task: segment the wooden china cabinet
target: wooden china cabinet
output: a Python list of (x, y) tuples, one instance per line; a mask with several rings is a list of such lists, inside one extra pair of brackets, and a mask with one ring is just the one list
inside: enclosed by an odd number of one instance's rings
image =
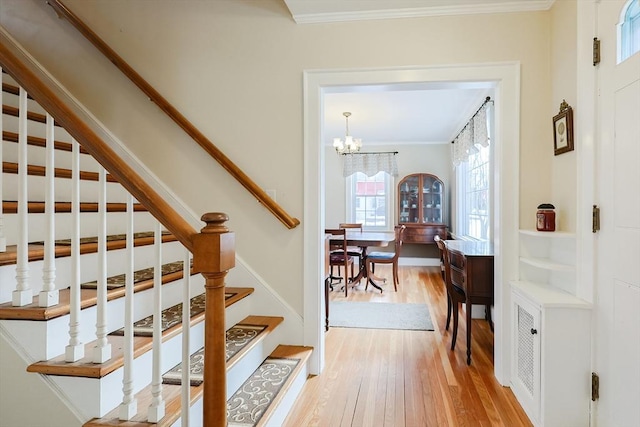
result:
[(405, 176), (398, 184), (398, 222), (406, 226), (403, 241), (407, 243), (433, 244), (435, 235), (439, 235), (443, 239), (447, 239), (447, 227), (445, 223), (445, 190), (444, 183), (436, 175), (422, 173)]

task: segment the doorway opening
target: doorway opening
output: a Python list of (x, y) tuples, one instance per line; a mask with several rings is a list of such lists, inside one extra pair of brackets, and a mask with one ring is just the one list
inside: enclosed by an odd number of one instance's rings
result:
[(316, 349), (310, 365), (312, 373), (320, 373), (324, 366), (323, 271), (324, 255), (321, 244), (325, 225), (325, 150), (322, 120), (324, 108), (323, 101), (323, 90), (333, 87), (367, 85), (435, 83), (484, 81), (494, 83), (496, 96), (495, 111), (496, 134), (495, 139), (495, 179), (494, 184), (495, 192), (494, 207), (495, 217), (494, 244), (496, 249), (495, 266), (495, 311), (494, 368), (496, 377), (501, 384), (508, 385), (510, 368), (510, 331), (509, 327), (510, 307), (508, 281), (517, 277), (518, 218), (519, 142), (519, 62), (493, 64), (353, 70), (328, 70), (306, 71), (304, 75), (304, 223), (303, 230), (306, 251), (304, 257), (304, 343)]

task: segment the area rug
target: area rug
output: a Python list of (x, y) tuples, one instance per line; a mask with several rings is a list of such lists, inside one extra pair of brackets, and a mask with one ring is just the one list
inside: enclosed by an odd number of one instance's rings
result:
[(427, 304), (406, 303), (379, 303), (357, 302), (331, 302), (329, 313), (329, 326), (334, 327), (380, 329), (409, 330), (422, 330), (433, 331), (434, 329)]

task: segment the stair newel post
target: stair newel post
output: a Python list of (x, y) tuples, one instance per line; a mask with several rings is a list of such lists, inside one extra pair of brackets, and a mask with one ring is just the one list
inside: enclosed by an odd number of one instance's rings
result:
[[(0, 252), (6, 252), (6, 238), (4, 234), (4, 220), (3, 207), (1, 202), (0, 204)], [(0, 173), (0, 196), (0, 200), (4, 200), (3, 187), (3, 175), (4, 174)], [(0, 138), (0, 165), (2, 165), (3, 159), (2, 150), (3, 152), (3, 138)], [(0, 114), (0, 135), (4, 131), (2, 114)], [(3, 91), (0, 90), (0, 105), (4, 105), (2, 97), (3, 97)], [(0, 67), (0, 77), (2, 74), (2, 67)]]
[(17, 283), (16, 288), (12, 294), (12, 306), (24, 306), (33, 302), (33, 292), (29, 285), (28, 248), (28, 218), (27, 161), (27, 92), (20, 86), (19, 97), (19, 124), (18, 151), (18, 201), (19, 233), (17, 249), (16, 278)]
[(229, 218), (225, 213), (208, 213), (203, 215), (201, 219), (207, 224), (199, 233), (193, 237), (194, 270), (202, 274), (205, 279), (205, 298), (206, 302), (205, 321), (205, 332), (203, 410), (203, 425), (210, 426), (227, 426), (226, 391), (225, 309), (225, 278), (228, 270), (235, 266), (235, 236), (224, 224)]
[(54, 133), (54, 118), (47, 112), (46, 117), (46, 162), (45, 175), (46, 179), (45, 198), (45, 207), (46, 227), (45, 248), (43, 270), (43, 287), (38, 296), (38, 305), (41, 307), (50, 307), (59, 303), (59, 293), (55, 286), (56, 271), (55, 260), (55, 197), (54, 186), (55, 176)]
[(99, 218), (98, 241), (98, 269), (96, 313), (96, 345), (93, 350), (93, 363), (103, 363), (111, 358), (111, 345), (108, 341), (107, 336), (108, 329), (107, 322), (107, 253), (106, 236), (107, 232), (106, 205), (106, 170), (100, 166), (99, 173), (98, 214)]
[(80, 195), (79, 176), (80, 172), (79, 167), (80, 147), (77, 141), (72, 140), (72, 177), (71, 200), (72, 229), (71, 244), (71, 272), (70, 295), (69, 343), (65, 349), (65, 361), (70, 362), (74, 362), (79, 360), (84, 357), (84, 346), (79, 339), (80, 331), (81, 294), (80, 287), (81, 276), (80, 275), (80, 212), (79, 203)]

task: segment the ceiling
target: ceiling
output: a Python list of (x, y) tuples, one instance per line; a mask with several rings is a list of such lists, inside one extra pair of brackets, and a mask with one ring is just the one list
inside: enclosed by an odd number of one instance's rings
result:
[(497, 13), (548, 10), (555, 0), (284, 0), (293, 18), (298, 24), (309, 23), (333, 22), (363, 20), (401, 18), (466, 14)]
[(493, 96), (493, 84), (484, 82), (459, 83), (433, 83), (346, 87), (333, 90), (326, 89), (324, 95), (323, 139), (325, 144), (331, 145), (335, 136), (344, 139), (346, 122), (342, 112), (351, 112), (349, 119), (349, 135), (363, 140), (363, 152), (370, 145), (421, 144), (439, 144), (451, 142), (481, 105), (487, 96)]
[[(345, 118), (342, 112), (351, 112), (349, 128), (351, 136), (363, 139), (363, 151), (368, 151), (367, 146), (375, 145), (448, 143), (452, 140), (481, 105), (487, 96), (493, 97), (493, 85), (486, 82), (433, 83), (326, 88), (324, 93), (323, 144), (331, 145), (334, 137), (345, 137)], [(284, 0), (295, 22), (299, 24), (406, 18), (428, 16), (533, 11), (548, 10), (555, 0)]]

